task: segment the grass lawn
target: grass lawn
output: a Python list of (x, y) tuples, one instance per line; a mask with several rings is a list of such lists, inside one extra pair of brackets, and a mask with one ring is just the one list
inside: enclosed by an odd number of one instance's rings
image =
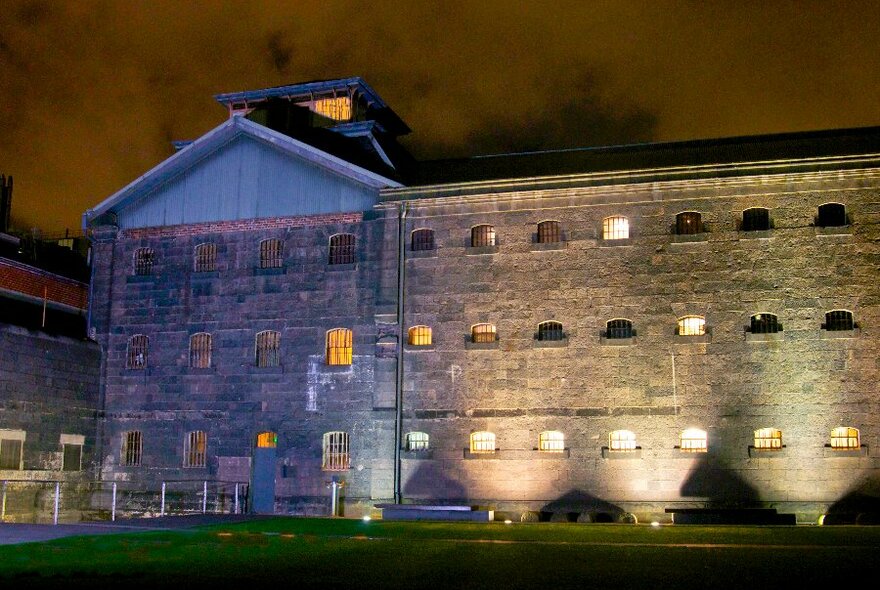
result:
[(780, 588), (850, 586), (866, 578), (872, 586), (880, 572), (880, 527), (840, 526), (722, 526), (547, 523), (417, 523), (280, 517), (266, 520), (177, 531), (73, 537), (42, 543), (0, 546), (0, 587), (27, 590), (37, 587), (70, 588), (186, 588), (195, 584), (252, 589), (243, 585), (260, 584), (260, 590), (271, 588), (500, 588), (657, 589)]

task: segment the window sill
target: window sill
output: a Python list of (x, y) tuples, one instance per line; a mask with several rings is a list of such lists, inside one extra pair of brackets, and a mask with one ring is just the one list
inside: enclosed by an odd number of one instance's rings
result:
[(788, 455), (785, 444), (780, 448), (758, 448), (751, 445), (748, 448), (748, 454), (750, 458), (766, 458), (770, 459), (775, 458), (784, 458)]
[(784, 332), (779, 332), (773, 333), (757, 333), (745, 332), (745, 340), (748, 342), (779, 342), (784, 341)]
[(689, 234), (673, 234), (671, 243), (675, 244), (700, 243), (704, 243), (708, 241), (708, 233)]
[(404, 344), (404, 350), (410, 352), (435, 351), (435, 344), (423, 345), (418, 345)]
[(216, 374), (216, 367), (212, 366), (210, 367), (199, 368), (191, 367), (189, 369), (189, 375), (211, 375)]
[(867, 445), (862, 445), (857, 449), (833, 449), (830, 445), (826, 445), (823, 449), (823, 457), (828, 458), (864, 457), (868, 457), (868, 449)]
[(467, 460), (499, 459), (499, 452), (501, 450), (496, 448), (494, 452), (473, 452), (468, 448), (463, 448), (463, 458)]
[(325, 265), (325, 271), (338, 271), (342, 272), (347, 271), (353, 271), (357, 270), (357, 263), (352, 263), (330, 264), (329, 263)]
[(263, 276), (284, 275), (286, 272), (286, 267), (280, 266), (282, 267), (255, 267), (253, 270), (253, 276)]
[(636, 337), (622, 338), (608, 338), (604, 336), (600, 336), (600, 345), (605, 346), (619, 347), (626, 346), (631, 346), (636, 345), (637, 341)]
[(708, 449), (691, 450), (687, 450), (683, 449), (679, 446), (674, 446), (675, 450), (678, 451), (678, 456), (681, 458), (691, 458), (696, 457), (703, 456), (708, 454)]
[(552, 451), (546, 450), (541, 450), (533, 447), (530, 458), (537, 458), (543, 460), (547, 459), (551, 460), (556, 459), (566, 459), (570, 458), (570, 449), (566, 447), (561, 450)]
[(429, 250), (409, 250), (407, 253), (407, 258), (410, 259), (435, 258), (438, 256), (437, 248)]
[(126, 281), (128, 284), (149, 283), (155, 282), (157, 275), (151, 274), (149, 275), (130, 275), (126, 277)]
[(481, 342), (477, 343), (469, 340), (465, 342), (465, 348), (468, 350), (499, 350), (499, 343), (497, 340), (493, 342)]
[(530, 252), (558, 251), (567, 249), (567, 242), (561, 241), (559, 242), (551, 242), (539, 243), (535, 242), (531, 244)]
[(219, 278), (219, 271), (206, 271), (200, 272), (194, 271), (191, 275), (191, 281), (204, 281), (211, 280)]
[(563, 348), (568, 347), (569, 343), (568, 336), (558, 340), (533, 340), (533, 348)]
[(752, 231), (739, 230), (738, 234), (740, 240), (747, 239), (771, 239), (772, 237), (773, 229), (767, 230), (750, 230)]
[(674, 344), (694, 344), (711, 343), (711, 334), (707, 332), (707, 333), (700, 335), (683, 336), (678, 334), (674, 335)]
[(858, 338), (861, 331), (859, 327), (852, 330), (822, 330), (822, 339), (847, 339)]
[(506, 460), (552, 460), (567, 459), (571, 456), (568, 447), (560, 451), (541, 451), (536, 448), (532, 449), (495, 449), (495, 452), (472, 452), (469, 448), (465, 448), (463, 452), (463, 458), (466, 460), (481, 460), (485, 459)]
[(324, 363), (322, 370), (319, 372), (324, 373), (349, 373), (352, 369), (352, 364), (336, 364), (332, 365)]
[(632, 246), (632, 237), (627, 238), (609, 239), (602, 238), (604, 239), (599, 240), (599, 247), (609, 247), (628, 246)]
[(634, 450), (612, 450), (608, 447), (602, 447), (601, 454), (604, 459), (619, 459), (623, 460), (632, 459), (642, 459), (642, 448), (637, 446)]
[(470, 246), (466, 247), (465, 254), (468, 255), (477, 255), (496, 254), (499, 250), (498, 244), (493, 246)]
[(433, 459), (433, 449), (413, 450), (401, 449), (401, 456), (403, 459), (416, 460), (426, 460)]
[(826, 236), (850, 236), (853, 234), (851, 225), (846, 225), (844, 226), (829, 226), (825, 227), (819, 226), (814, 226), (815, 235), (819, 237)]
[(273, 366), (261, 367), (250, 365), (248, 369), (247, 373), (257, 375), (261, 374), (272, 375), (279, 375), (284, 373), (283, 366)]

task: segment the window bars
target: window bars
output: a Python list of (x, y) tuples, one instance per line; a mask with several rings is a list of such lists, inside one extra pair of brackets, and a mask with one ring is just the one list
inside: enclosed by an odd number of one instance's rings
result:
[(496, 234), (494, 226), (490, 225), (478, 225), (471, 228), (471, 246), (475, 247), (496, 246)]
[(406, 450), (411, 451), (421, 451), (428, 450), (429, 446), (429, 434), (422, 432), (410, 432), (406, 434)]
[(328, 264), (351, 264), (355, 262), (355, 236), (351, 234), (338, 234), (330, 237), (329, 254)]
[(190, 336), (190, 368), (211, 368), (212, 344), (212, 336), (207, 333), (197, 333)]
[(762, 450), (778, 450), (782, 449), (782, 433), (779, 429), (771, 428), (763, 428), (755, 431), (754, 434), (754, 448)]
[(122, 441), (121, 458), (124, 466), (140, 466), (142, 457), (142, 446), (143, 440), (141, 431), (129, 431), (122, 434)]
[(562, 240), (560, 225), (558, 221), (550, 220), (538, 223), (537, 228), (537, 243), (554, 243), (561, 242)]
[(473, 343), (491, 343), (496, 341), (497, 337), (496, 328), (493, 324), (486, 323), (483, 323), (472, 326), (471, 333), (471, 338)]
[(860, 449), (860, 435), (858, 429), (851, 427), (836, 427), (831, 431), (830, 445), (832, 449), (845, 450)]
[(611, 216), (603, 219), (603, 239), (607, 240), (624, 239), (629, 238), (629, 226), (628, 219), (623, 216)]
[(705, 319), (701, 316), (684, 316), (678, 320), (677, 329), (678, 336), (699, 336), (705, 334)]
[(777, 333), (782, 330), (782, 325), (779, 323), (776, 315), (767, 313), (753, 314), (750, 319), (750, 325), (749, 332), (756, 334), (762, 334)]
[(677, 214), (675, 227), (677, 235), (689, 235), (698, 234), (703, 232), (703, 225), (701, 219), (701, 214), (698, 212), (689, 212), (691, 211)]
[(562, 341), (565, 337), (562, 323), (555, 321), (546, 321), (538, 324), (538, 331), (535, 338), (540, 341)]
[(154, 252), (152, 248), (138, 248), (134, 254), (134, 269), (135, 275), (142, 276), (148, 276), (153, 274), (154, 258)]
[(605, 335), (606, 339), (628, 339), (634, 337), (635, 334), (630, 320), (624, 319), (613, 319), (606, 322), (606, 331)]
[(826, 203), (818, 207), (818, 215), (816, 219), (816, 225), (820, 227), (835, 227), (848, 225), (849, 223), (844, 205), (839, 203)]
[(212, 272), (216, 270), (216, 245), (212, 243), (205, 243), (196, 245), (194, 259), (194, 272)]
[(206, 466), (206, 433), (202, 431), (194, 431), (188, 433), (184, 441), (184, 467), (195, 468)]
[(743, 211), (742, 218), (742, 222), (741, 231), (758, 231), (770, 229), (770, 223), (769, 210), (765, 208), (750, 208)]
[(609, 449), (613, 451), (635, 451), (637, 447), (635, 434), (633, 432), (626, 430), (616, 430), (609, 433)]
[(282, 259), (283, 245), (281, 240), (277, 239), (267, 239), (260, 242), (260, 268), (278, 268), (282, 267)]
[(414, 346), (427, 346), (432, 344), (432, 330), (430, 327), (421, 325), (411, 327), (408, 331), (408, 344)]
[(422, 228), (413, 231), (411, 235), (411, 251), (426, 251), (435, 250), (434, 231), (426, 228)]
[(850, 311), (842, 310), (833, 310), (825, 313), (825, 323), (822, 327), (828, 331), (842, 331), (853, 330), (855, 326), (852, 313)]
[(268, 330), (257, 333), (255, 340), (255, 359), (257, 367), (275, 367), (280, 366), (280, 332)]
[(349, 443), (349, 437), (348, 433), (339, 431), (325, 433), (323, 437), (322, 470), (327, 471), (343, 471), (349, 469), (350, 464)]
[(563, 452), (565, 442), (563, 433), (559, 431), (545, 431), (540, 433), (539, 438), (539, 451), (544, 452)]
[(495, 434), (491, 432), (481, 431), (479, 432), (475, 432), (470, 435), (470, 453), (495, 453)]
[(131, 369), (144, 369), (147, 365), (147, 359), (149, 339), (146, 335), (141, 334), (137, 334), (129, 337), (126, 354), (126, 368)]
[(707, 432), (697, 429), (687, 429), (681, 433), (680, 440), (680, 450), (686, 452), (707, 452)]
[(343, 328), (337, 328), (327, 332), (326, 337), (326, 364), (331, 365), (350, 365), (352, 362), (352, 330)]

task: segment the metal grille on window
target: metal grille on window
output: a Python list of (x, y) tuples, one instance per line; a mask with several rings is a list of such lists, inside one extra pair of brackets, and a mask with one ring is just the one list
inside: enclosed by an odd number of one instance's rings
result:
[(350, 464), (349, 445), (349, 435), (345, 432), (328, 432), (323, 435), (322, 469), (326, 471), (343, 471), (349, 469)]
[(496, 327), (492, 324), (484, 323), (482, 324), (477, 324), (472, 327), (471, 334), (473, 343), (490, 343), (496, 341)]
[(626, 430), (617, 430), (611, 432), (609, 435), (609, 449), (613, 451), (635, 451), (637, 447), (635, 434), (633, 432)]
[(475, 432), (470, 435), (470, 453), (495, 453), (495, 433), (482, 431), (480, 432)]
[(477, 247), (492, 246), (496, 245), (496, 235), (494, 226), (490, 225), (479, 225), (473, 227), (471, 231), (471, 247)]
[(15, 439), (0, 439), (0, 469), (15, 470), (20, 470), (22, 466), (22, 457), (23, 441)]
[(263, 432), (258, 434), (257, 439), (257, 448), (276, 448), (277, 444), (277, 434), (273, 432)]
[(706, 432), (698, 429), (689, 429), (682, 432), (680, 440), (680, 450), (687, 452), (707, 452), (707, 436)]
[(134, 257), (135, 275), (144, 276), (152, 275), (154, 262), (154, 252), (152, 248), (141, 248), (135, 251)]
[(760, 334), (777, 333), (782, 330), (782, 325), (779, 323), (776, 315), (767, 313), (758, 314), (752, 315), (750, 319), (750, 332), (756, 334)]
[(260, 268), (280, 268), (282, 265), (282, 244), (281, 240), (275, 239), (267, 239), (260, 242)]
[(327, 332), (326, 341), (326, 363), (329, 365), (350, 365), (352, 362), (352, 331), (344, 328), (337, 328)]
[(432, 344), (432, 330), (429, 326), (420, 325), (411, 327), (408, 331), (408, 344), (414, 346), (426, 346)]
[(137, 334), (129, 338), (127, 347), (126, 360), (126, 368), (131, 369), (144, 369), (147, 365), (147, 359), (149, 339), (146, 335), (141, 334)]
[(562, 242), (560, 226), (559, 222), (550, 220), (538, 223), (537, 228), (537, 243), (555, 243)]
[(204, 333), (198, 333), (191, 336), (190, 341), (190, 367), (195, 368), (209, 368), (211, 365), (212, 343), (212, 338), (210, 334)]
[(121, 457), (124, 466), (138, 466), (141, 464), (142, 452), (142, 433), (139, 431), (129, 431), (122, 434), (122, 450)]
[(429, 446), (429, 434), (422, 432), (411, 432), (406, 434), (406, 449), (409, 451), (417, 451), (428, 450)]
[(194, 431), (188, 433), (185, 439), (184, 450), (184, 467), (205, 467), (206, 463), (206, 442), (207, 440), (206, 433), (202, 431)]
[(831, 435), (830, 444), (833, 449), (840, 449), (844, 450), (849, 449), (860, 449), (859, 430), (851, 427), (837, 427), (832, 430)]
[(754, 431), (754, 446), (756, 449), (769, 450), (778, 450), (782, 448), (782, 433), (780, 430), (773, 428), (765, 428)]
[(826, 313), (824, 329), (830, 331), (837, 331), (854, 330), (854, 325), (853, 316), (851, 312), (844, 310), (834, 310)]
[(256, 334), (256, 367), (276, 367), (280, 365), (280, 333), (276, 331), (263, 331)]
[(430, 229), (417, 229), (412, 232), (411, 237), (411, 251), (427, 251), (435, 249), (434, 235), (434, 231)]
[(212, 243), (204, 243), (196, 246), (195, 253), (194, 268), (195, 272), (212, 272), (216, 270), (216, 245)]
[(625, 239), (629, 237), (629, 228), (628, 219), (623, 216), (613, 216), (603, 219), (603, 239), (608, 240), (621, 239)]
[(848, 221), (844, 205), (839, 203), (827, 203), (818, 207), (818, 216), (816, 220), (816, 224), (821, 227), (835, 227), (848, 225)]
[(681, 336), (697, 336), (705, 334), (705, 319), (700, 316), (686, 316), (678, 319), (678, 334)]
[(542, 341), (560, 341), (564, 339), (563, 325), (559, 322), (555, 321), (546, 321), (538, 324), (537, 340)]
[(742, 231), (753, 231), (770, 230), (770, 225), (769, 210), (765, 208), (751, 208), (743, 211), (742, 227)]
[(559, 431), (545, 431), (540, 433), (539, 438), (539, 451), (546, 452), (563, 452), (565, 442), (563, 433)]
[(355, 262), (355, 236), (351, 234), (338, 234), (330, 237), (329, 264), (351, 264)]
[(62, 471), (81, 471), (82, 445), (78, 444), (70, 444), (66, 443), (62, 445)]
[(626, 319), (614, 319), (606, 322), (606, 333), (605, 337), (608, 339), (626, 339), (634, 337), (634, 333), (631, 321)]
[(702, 233), (703, 229), (701, 219), (701, 214), (698, 212), (681, 212), (676, 217), (676, 234), (681, 235), (689, 235)]

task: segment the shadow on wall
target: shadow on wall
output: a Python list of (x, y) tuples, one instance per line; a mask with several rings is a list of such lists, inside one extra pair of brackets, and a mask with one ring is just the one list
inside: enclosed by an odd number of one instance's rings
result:
[(880, 524), (880, 478), (869, 478), (864, 480), (833, 504), (829, 508), (821, 523), (828, 525), (835, 524), (871, 524), (876, 525)]
[(430, 462), (422, 462), (405, 483), (402, 490), (404, 497), (416, 500), (423, 499), (440, 500), (444, 503), (465, 503), (466, 494), (464, 486), (444, 473), (439, 467)]
[(625, 513), (620, 507), (579, 489), (572, 489), (555, 500), (548, 503), (541, 508), (538, 514), (538, 521), (579, 522), (619, 522), (623, 517)]
[(761, 503), (759, 495), (756, 489), (746, 482), (737, 474), (722, 464), (710, 464), (708, 457), (703, 456), (694, 467), (680, 488), (680, 495), (684, 497), (707, 498), (706, 507), (721, 508), (741, 508), (758, 507)]

